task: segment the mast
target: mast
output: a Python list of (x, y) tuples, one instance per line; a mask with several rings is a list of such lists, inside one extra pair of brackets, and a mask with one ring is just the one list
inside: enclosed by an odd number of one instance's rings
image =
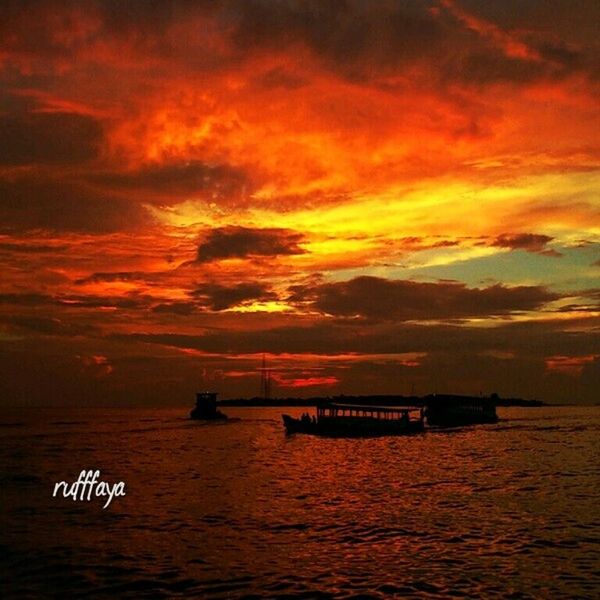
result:
[(263, 352), (262, 362), (262, 366), (259, 370), (261, 371), (261, 378), (260, 397), (266, 400), (270, 400), (271, 390), (271, 369), (267, 367), (266, 362), (266, 357)]

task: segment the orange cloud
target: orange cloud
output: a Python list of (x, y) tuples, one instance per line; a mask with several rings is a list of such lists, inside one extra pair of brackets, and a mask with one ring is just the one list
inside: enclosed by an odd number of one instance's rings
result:
[(566, 374), (571, 376), (576, 377), (581, 375), (585, 365), (590, 364), (600, 358), (600, 355), (574, 356), (559, 356), (546, 357), (546, 367), (549, 371), (553, 371)]
[(339, 379), (335, 376), (317, 377), (302, 377), (289, 379), (276, 374), (273, 378), (279, 388), (301, 388), (321, 386), (333, 386), (339, 383)]

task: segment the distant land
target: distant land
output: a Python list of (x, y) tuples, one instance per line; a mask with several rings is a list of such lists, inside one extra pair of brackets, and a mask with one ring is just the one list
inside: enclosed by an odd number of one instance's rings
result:
[[(244, 407), (273, 407), (282, 406), (305, 407), (314, 407), (320, 404), (330, 402), (374, 406), (425, 406), (430, 398), (467, 399), (478, 399), (483, 396), (476, 396), (441, 394), (431, 394), (426, 396), (378, 395), (343, 395), (322, 397), (300, 398), (295, 397), (275, 398), (268, 399), (259, 397), (222, 400), (217, 403), (221, 406)], [(513, 406), (532, 407), (550, 406), (545, 402), (538, 400), (528, 400), (517, 398), (500, 398), (496, 393), (489, 396), (496, 401), (496, 405), (506, 407)]]

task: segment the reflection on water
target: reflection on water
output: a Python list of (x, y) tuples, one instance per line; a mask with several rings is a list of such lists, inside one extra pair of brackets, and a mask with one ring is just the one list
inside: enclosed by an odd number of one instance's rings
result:
[[(48, 593), (59, 596), (155, 597), (194, 596), (221, 598), (409, 597), (596, 598), (600, 593), (597, 494), (599, 484), (597, 439), (600, 428), (600, 408), (500, 409), (501, 423), (447, 432), (433, 432), (407, 437), (346, 440), (284, 435), (278, 409), (227, 409), (239, 422), (208, 424), (186, 420), (187, 410), (85, 410), (3, 413), (0, 431), (0, 566), (6, 596)], [(105, 482), (127, 481), (127, 497), (115, 499), (105, 512), (100, 501), (85, 503), (51, 498), (54, 481), (74, 481), (82, 469), (100, 469)]]

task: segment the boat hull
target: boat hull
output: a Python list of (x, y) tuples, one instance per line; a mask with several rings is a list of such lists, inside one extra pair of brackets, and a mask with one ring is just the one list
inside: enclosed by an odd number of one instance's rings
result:
[(468, 414), (442, 414), (438, 415), (427, 415), (427, 425), (434, 427), (456, 427), (480, 424), (493, 424), (498, 422), (498, 417), (495, 415), (488, 416)]
[(202, 410), (195, 406), (190, 413), (190, 418), (193, 420), (206, 420), (204, 421), (215, 420), (220, 421), (228, 419), (227, 415), (217, 410), (216, 412)]

